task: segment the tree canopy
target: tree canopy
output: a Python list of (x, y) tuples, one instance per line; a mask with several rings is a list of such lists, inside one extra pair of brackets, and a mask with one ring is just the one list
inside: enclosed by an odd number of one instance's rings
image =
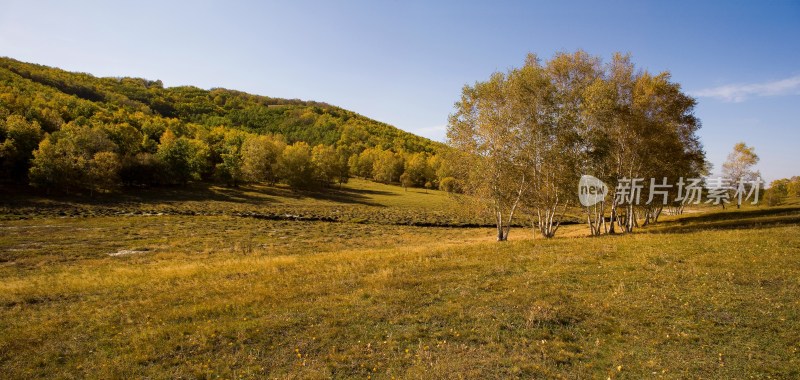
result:
[[(696, 176), (706, 167), (704, 153), (696, 133), (701, 123), (693, 115), (695, 100), (683, 93), (667, 72), (655, 75), (635, 68), (628, 55), (616, 54), (608, 64), (582, 51), (571, 53), (559, 53), (543, 64), (535, 55), (529, 55), (522, 67), (492, 74), (488, 80), (465, 86), (448, 125), (448, 142), (459, 155), (451, 163), (466, 192), (476, 196), (495, 216), (499, 241), (506, 240), (514, 216), (522, 209), (543, 236), (553, 237), (567, 207), (576, 196), (576, 185), (583, 174), (591, 173), (615, 188), (623, 178), (664, 177), (674, 180), (679, 176)], [(658, 212), (657, 207), (614, 199), (611, 205), (611, 218), (627, 231), (633, 230), (637, 211), (648, 216)], [(586, 212), (593, 234), (598, 234), (604, 221), (603, 204)]]
[[(429, 159), (445, 147), (441, 144), (409, 133), (350, 111), (324, 103), (253, 95), (238, 91), (219, 88), (206, 90), (190, 86), (165, 88), (161, 81), (136, 78), (100, 78), (0, 57), (0, 168), (3, 180), (27, 183), (50, 190), (108, 190), (119, 185), (185, 184), (190, 181), (218, 181), (233, 186), (246, 181), (284, 182), (294, 186), (311, 186), (345, 182), (350, 173), (385, 182), (397, 183), (406, 169), (405, 163), (419, 153)], [(432, 170), (415, 159), (412, 170), (416, 187), (439, 182)], [(300, 164), (305, 151), (301, 144), (309, 146), (308, 168)], [(302, 168), (304, 180), (287, 171), (287, 167)]]

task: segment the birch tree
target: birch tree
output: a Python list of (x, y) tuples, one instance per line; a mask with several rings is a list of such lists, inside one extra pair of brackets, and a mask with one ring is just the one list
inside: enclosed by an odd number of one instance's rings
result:
[[(675, 184), (680, 176), (687, 177), (698, 175), (705, 166), (705, 156), (696, 133), (700, 125), (693, 112), (696, 101), (683, 93), (678, 84), (672, 82), (669, 73), (651, 74), (646, 71), (637, 71), (627, 55), (616, 54), (606, 68), (604, 75), (587, 88), (587, 102), (584, 110), (593, 130), (597, 131), (591, 140), (595, 159), (602, 167), (595, 166), (603, 180), (613, 189), (622, 184), (617, 180), (642, 178), (640, 194), (634, 196), (632, 188), (625, 198), (612, 197), (608, 233), (615, 233), (615, 224), (628, 233), (638, 225), (637, 215), (643, 215), (645, 223), (656, 220), (663, 207), (663, 198), (650, 200), (651, 177), (658, 180), (658, 184)], [(675, 186), (664, 189), (675, 199)], [(593, 229), (592, 234), (599, 234), (599, 230)]]
[[(564, 218), (567, 208), (572, 205), (576, 197), (576, 187), (587, 162), (591, 162), (589, 144), (593, 132), (582, 110), (585, 106), (587, 89), (601, 74), (601, 64), (600, 59), (580, 50), (573, 53), (558, 53), (541, 69), (541, 73), (546, 76), (546, 80), (538, 80), (542, 102), (534, 110), (536, 117), (527, 116), (526, 120), (538, 119), (543, 122), (532, 123), (527, 135), (533, 138), (532, 144), (525, 150), (536, 154), (535, 159), (529, 167), (534, 169), (535, 177), (526, 204), (534, 207), (531, 213), (536, 216), (539, 231), (543, 237), (553, 237)], [(525, 104), (536, 104), (530, 100), (525, 100)], [(530, 66), (532, 57), (528, 58), (528, 66)]]
[(463, 191), (477, 199), (492, 212), (496, 226), (498, 242), (507, 240), (514, 216), (518, 209), (522, 195), (526, 192), (528, 182), (520, 159), (522, 146), (519, 142), (521, 134), (520, 125), (512, 122), (512, 108), (508, 99), (509, 86), (506, 76), (501, 73), (496, 73), (487, 81), (464, 87), (460, 101), (456, 103), (456, 112), (450, 116), (447, 134), (449, 145), (457, 149), (452, 167), (464, 181)]
[[(741, 181), (757, 181), (760, 177), (760, 173), (752, 169), (758, 162), (759, 158), (755, 151), (754, 147), (749, 147), (743, 142), (738, 142), (734, 147), (732, 152), (728, 155), (727, 159), (722, 168), (723, 177), (729, 179), (731, 184), (735, 186)], [(737, 209), (741, 206), (737, 201)]]
[[(649, 192), (651, 182), (644, 183), (644, 178), (660, 178), (662, 184), (675, 183), (679, 177), (695, 175), (705, 167), (704, 153), (696, 135), (700, 124), (693, 114), (695, 100), (683, 93), (667, 72), (653, 75), (646, 71), (636, 70), (628, 55), (616, 54), (608, 64), (582, 51), (573, 53), (559, 53), (542, 66), (535, 55), (529, 55), (523, 67), (492, 75), (488, 81), (465, 87), (448, 126), (449, 144), (462, 155), (455, 159), (456, 174), (463, 182), (465, 192), (482, 201), (494, 211), (499, 240), (504, 240), (515, 213), (524, 212), (542, 237), (554, 236), (569, 206), (576, 198), (576, 185), (583, 174), (590, 174), (602, 180), (612, 189), (628, 180), (642, 178), (633, 194), (610, 198), (611, 223), (605, 224), (605, 200), (585, 210), (591, 235), (615, 232), (615, 224), (628, 233), (639, 225), (637, 216), (644, 216), (644, 224), (657, 220), (663, 206), (664, 190)], [(663, 199), (651, 199), (650, 195), (661, 195)]]

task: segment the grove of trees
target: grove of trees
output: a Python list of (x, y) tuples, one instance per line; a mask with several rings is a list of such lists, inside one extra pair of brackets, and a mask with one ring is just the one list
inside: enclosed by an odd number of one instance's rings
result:
[(800, 176), (792, 176), (794, 177), (778, 179), (771, 182), (768, 190), (765, 195), (766, 203), (771, 206), (777, 206), (789, 200), (795, 200), (800, 199)]
[[(465, 86), (448, 124), (448, 142), (457, 157), (450, 161), (464, 191), (472, 195), (495, 215), (498, 241), (506, 240), (515, 215), (522, 213), (530, 217), (532, 226), (544, 237), (554, 236), (567, 210), (577, 198), (577, 184), (582, 174), (590, 174), (604, 181), (612, 189), (610, 198), (584, 211), (592, 234), (614, 233), (616, 228), (631, 232), (641, 219), (646, 223), (657, 218), (663, 207), (660, 203), (638, 204), (613, 197), (613, 191), (621, 178), (665, 178), (675, 184), (679, 177), (701, 176), (708, 168), (702, 147), (696, 134), (700, 124), (693, 114), (695, 100), (682, 92), (680, 86), (672, 81), (669, 73), (652, 74), (644, 70), (637, 70), (627, 55), (617, 54), (607, 63), (582, 51), (571, 53), (559, 53), (543, 64), (536, 55), (529, 55), (522, 67), (494, 74), (486, 81)], [(648, 199), (646, 187), (641, 196)]]

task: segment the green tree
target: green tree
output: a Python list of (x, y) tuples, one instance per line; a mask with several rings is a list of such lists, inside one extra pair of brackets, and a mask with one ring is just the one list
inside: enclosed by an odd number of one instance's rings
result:
[(121, 166), (117, 153), (105, 151), (96, 153), (88, 163), (88, 171), (86, 175), (87, 184), (90, 191), (108, 191), (114, 188), (119, 182), (119, 173)]
[(18, 115), (10, 115), (4, 121), (0, 119), (0, 169), (3, 174), (3, 178), (18, 180), (23, 180), (28, 172), (33, 154), (42, 138), (42, 130), (37, 121), (29, 122), (24, 118)]
[(392, 150), (386, 150), (380, 152), (376, 157), (373, 163), (373, 177), (377, 182), (390, 183), (397, 182), (404, 169), (404, 163), (401, 155), (391, 151)]
[(287, 184), (293, 188), (307, 188), (313, 185), (313, 172), (314, 168), (311, 155), (311, 149), (307, 143), (303, 142), (298, 142), (286, 147), (283, 152), (279, 161), (279, 175)]
[(405, 162), (405, 172), (409, 174), (412, 185), (413, 186), (423, 187), (426, 182), (436, 182), (435, 172), (430, 165), (431, 156), (425, 152), (416, 153), (410, 154), (408, 159)]
[(200, 179), (200, 174), (206, 162), (208, 154), (208, 148), (203, 142), (182, 137), (176, 137), (172, 130), (167, 130), (161, 137), (157, 153), (157, 157), (163, 164), (171, 182), (185, 185), (191, 180), (196, 180)]
[(321, 183), (327, 185), (336, 180), (337, 174), (339, 174), (339, 158), (336, 151), (333, 147), (320, 144), (316, 146), (312, 149), (312, 154), (311, 159), (314, 169), (314, 178)]
[(265, 181), (273, 185), (277, 181), (278, 161), (282, 154), (285, 148), (285, 144), (282, 140), (267, 136), (250, 135), (242, 144), (242, 170), (243, 178), (248, 181), (257, 182)]
[(235, 130), (229, 130), (224, 134), (224, 138), (221, 145), (220, 154), (220, 161), (216, 166), (216, 177), (225, 181), (230, 185), (237, 186), (243, 177), (243, 166), (244, 158), (242, 150), (242, 146), (248, 136), (243, 132)]

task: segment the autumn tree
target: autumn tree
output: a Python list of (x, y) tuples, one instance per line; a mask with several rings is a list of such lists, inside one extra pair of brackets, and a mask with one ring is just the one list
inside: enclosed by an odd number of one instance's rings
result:
[(513, 108), (514, 122), (520, 127), (520, 155), (518, 159), (529, 182), (522, 199), (522, 204), (532, 220), (532, 225), (541, 236), (548, 238), (555, 236), (567, 209), (575, 198), (575, 185), (578, 181), (578, 172), (581, 155), (580, 134), (584, 129), (580, 111), (582, 106), (584, 89), (597, 77), (597, 59), (579, 51), (573, 54), (559, 53), (543, 66), (535, 55), (529, 55), (524, 66), (509, 73), (510, 99)]
[(513, 219), (521, 200), (529, 185), (522, 163), (518, 161), (523, 147), (519, 140), (522, 134), (518, 124), (511, 122), (513, 115), (507, 96), (508, 88), (506, 76), (501, 73), (494, 73), (487, 82), (478, 82), (471, 86), (464, 87), (454, 113), (450, 115), (447, 132), (448, 144), (455, 149), (454, 158), (454, 169), (464, 181), (464, 191), (471, 195), (493, 214), (497, 232), (497, 241), (507, 241)]
[[(705, 168), (705, 156), (696, 134), (700, 124), (693, 115), (695, 100), (684, 94), (668, 73), (653, 74), (635, 69), (628, 56), (617, 54), (605, 67), (599, 59), (579, 50), (574, 53), (559, 53), (543, 65), (531, 54), (523, 67), (492, 75), (488, 81), (465, 87), (448, 126), (448, 143), (461, 155), (449, 160), (457, 177), (463, 181), (465, 192), (473, 195), (494, 211), (499, 240), (505, 240), (514, 214), (522, 208), (542, 236), (553, 237), (567, 209), (576, 197), (576, 185), (582, 174), (591, 173), (610, 184), (612, 200), (610, 232), (614, 232), (614, 221), (627, 232), (638, 226), (637, 215), (644, 215), (644, 224), (656, 219), (662, 207), (653, 203), (645, 190), (640, 197), (614, 197), (613, 189), (625, 179), (652, 177), (675, 182), (680, 175), (695, 175)], [(586, 211), (592, 235), (605, 231), (605, 201)]]
[(90, 192), (99, 191), (108, 191), (114, 188), (119, 182), (120, 161), (117, 154), (113, 152), (106, 151), (95, 153), (88, 163), (88, 169), (85, 175)]
[(258, 182), (266, 181), (267, 183), (274, 184), (278, 179), (278, 161), (281, 156), (286, 145), (283, 140), (270, 136), (263, 136), (251, 135), (243, 142), (241, 151), (243, 159), (242, 164), (242, 174), (245, 181)]
[(789, 181), (787, 185), (787, 196), (790, 197), (800, 197), (800, 176), (794, 176), (790, 178), (789, 177)]
[(340, 164), (339, 158), (336, 151), (333, 147), (320, 144), (314, 147), (311, 152), (311, 160), (313, 167), (313, 175), (314, 179), (325, 185), (328, 185), (336, 180), (337, 176), (340, 172), (339, 164)]
[(307, 143), (303, 142), (297, 142), (285, 148), (279, 160), (279, 177), (285, 181), (290, 186), (294, 188), (309, 188), (313, 183), (313, 167), (311, 149)]
[(404, 163), (401, 155), (390, 150), (383, 150), (377, 154), (373, 163), (373, 177), (377, 182), (388, 183), (398, 182), (400, 176), (403, 172), (404, 168)]
[(32, 186), (45, 188), (49, 191), (54, 189), (66, 191), (77, 189), (87, 189), (92, 191), (99, 187), (108, 187), (108, 184), (116, 182), (118, 165), (110, 163), (110, 156), (117, 157), (113, 152), (118, 148), (101, 129), (73, 124), (68, 124), (59, 131), (50, 135), (41, 142), (34, 154), (29, 175)]
[(243, 177), (243, 167), (244, 157), (242, 149), (243, 144), (247, 138), (247, 134), (243, 132), (235, 130), (230, 130), (225, 133), (220, 145), (219, 153), (220, 161), (216, 166), (216, 177), (225, 181), (230, 185), (237, 186)]
[(335, 177), (340, 186), (344, 183), (348, 182), (350, 175), (350, 165), (349, 160), (351, 156), (349, 148), (344, 146), (339, 146), (336, 148), (337, 162)]
[(175, 183), (185, 184), (189, 182), (187, 181), (200, 179), (200, 174), (206, 162), (208, 154), (208, 147), (201, 141), (182, 136), (177, 138), (171, 130), (167, 130), (161, 137), (157, 153), (157, 157), (163, 164), (170, 180)]
[(126, 122), (120, 122), (122, 123), (106, 124), (101, 124), (99, 127), (106, 133), (110, 140), (117, 145), (117, 153), (121, 156), (130, 156), (135, 155), (141, 151), (144, 136), (142, 134), (137, 128)]
[(408, 187), (411, 187), (414, 183), (411, 178), (411, 176), (408, 172), (404, 172), (400, 177), (400, 181), (401, 185), (404, 189), (404, 191), (407, 191)]
[(450, 193), (461, 193), (461, 186), (460, 186), (457, 179), (453, 177), (445, 177), (440, 180), (439, 185), (439, 190), (441, 190)]
[[(760, 181), (760, 172), (753, 170), (753, 167), (758, 163), (759, 158), (755, 151), (754, 147), (748, 147), (744, 142), (740, 142), (734, 145), (733, 150), (728, 156), (722, 167), (722, 171), (723, 177), (730, 181), (732, 191), (739, 187), (739, 183)], [(736, 208), (740, 207), (739, 201)]]
[(17, 115), (10, 115), (4, 120), (0, 120), (0, 172), (4, 179), (22, 180), (26, 177), (34, 151), (42, 138), (43, 133), (39, 123), (35, 121), (29, 122), (21, 116)]
[(405, 173), (409, 175), (410, 186), (423, 187), (426, 182), (431, 182), (435, 181), (435, 173), (433, 169), (430, 165), (431, 155), (425, 152), (411, 153), (405, 161)]
[(769, 188), (766, 192), (765, 196), (765, 200), (768, 205), (773, 206), (781, 204), (788, 198), (800, 197), (800, 176), (796, 176), (789, 178), (784, 178), (775, 180), (770, 183)]
[[(657, 219), (663, 204), (663, 199), (654, 199), (648, 204), (650, 183), (641, 183), (643, 189), (638, 200), (628, 191), (625, 197), (615, 197), (614, 189), (620, 186), (634, 185), (627, 181), (638, 178), (658, 180), (658, 184), (672, 183), (673, 187), (668, 190), (673, 199), (677, 197), (675, 184), (680, 177), (699, 176), (705, 167), (705, 155), (696, 133), (700, 126), (699, 121), (693, 115), (695, 100), (683, 93), (679, 85), (671, 81), (669, 73), (651, 74), (646, 71), (637, 71), (627, 55), (615, 54), (611, 62), (606, 66), (602, 75), (586, 88), (583, 111), (587, 127), (581, 134), (585, 154), (583, 168), (605, 182), (610, 187), (611, 223), (608, 227), (608, 233), (614, 233), (617, 225), (625, 231), (631, 231), (638, 225), (637, 214), (644, 214), (645, 223)], [(594, 234), (599, 234), (599, 227), (603, 222), (602, 213), (595, 214), (597, 223), (592, 225)]]
[(155, 154), (147, 152), (142, 152), (133, 156), (121, 157), (120, 162), (119, 177), (122, 184), (127, 186), (142, 185), (157, 185), (163, 183), (170, 182), (165, 177), (166, 171), (164, 165)]
[(380, 154), (381, 150), (377, 148), (367, 148), (358, 154), (353, 156), (349, 162), (350, 169), (351, 173), (363, 178), (373, 178), (373, 170), (375, 162)]
[(33, 152), (33, 159), (29, 174), (30, 182), (32, 186), (46, 189), (48, 193), (52, 190), (60, 188), (66, 191), (72, 183), (76, 175), (80, 174), (79, 164), (74, 158), (74, 146), (64, 141), (60, 141), (52, 137), (48, 137), (41, 141), (37, 150)]

